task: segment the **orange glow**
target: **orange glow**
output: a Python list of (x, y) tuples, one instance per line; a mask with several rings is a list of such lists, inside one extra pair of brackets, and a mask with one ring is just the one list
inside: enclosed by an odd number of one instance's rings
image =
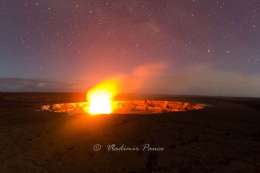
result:
[(92, 115), (105, 114), (111, 114), (113, 111), (113, 104), (112, 104), (114, 96), (118, 93), (118, 86), (116, 81), (110, 80), (101, 83), (94, 87), (89, 90), (87, 94), (88, 105), (88, 109), (87, 112)]

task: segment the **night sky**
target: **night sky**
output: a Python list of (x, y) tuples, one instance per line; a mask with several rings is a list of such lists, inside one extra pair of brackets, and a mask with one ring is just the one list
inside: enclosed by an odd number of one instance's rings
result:
[[(0, 0), (0, 78), (42, 79), (47, 80), (68, 82), (83, 81), (91, 83), (118, 74), (125, 74), (132, 77), (139, 71), (155, 71), (159, 74), (144, 75), (140, 76), (157, 76), (157, 79), (149, 77), (151, 84), (164, 93), (173, 93), (219, 95), (260, 96), (260, 0), (255, 0)], [(154, 88), (150, 91), (157, 92)]]

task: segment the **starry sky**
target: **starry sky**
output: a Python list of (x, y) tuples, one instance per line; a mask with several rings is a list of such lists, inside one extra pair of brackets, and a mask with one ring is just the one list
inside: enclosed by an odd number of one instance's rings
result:
[[(166, 84), (176, 83), (176, 79), (186, 81), (179, 85), (190, 85), (189, 89), (183, 90), (184, 93), (227, 95), (250, 95), (260, 94), (259, 88), (260, 67), (260, 0), (254, 0), (68, 0), (0, 0), (0, 78), (42, 79), (47, 80), (55, 80), (67, 82), (80, 81), (93, 82), (117, 74), (132, 74), (147, 65), (147, 71), (152, 70), (158, 71), (161, 80), (153, 83), (160, 83), (159, 88)], [(194, 81), (192, 75), (199, 76), (204, 79), (199, 83), (217, 83), (216, 87), (206, 91)], [(167, 70), (154, 68), (155, 64), (167, 66)], [(163, 89), (170, 92), (173, 90), (169, 87)], [(237, 80), (230, 84), (231, 79)], [(222, 91), (228, 86), (229, 90)], [(251, 85), (244, 86), (245, 82)], [(253, 90), (249, 94), (247, 90)]]

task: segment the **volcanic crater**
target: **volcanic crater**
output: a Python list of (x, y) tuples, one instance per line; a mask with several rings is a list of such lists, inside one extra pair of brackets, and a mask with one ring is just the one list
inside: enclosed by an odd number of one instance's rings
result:
[[(196, 110), (200, 110), (204, 109), (207, 105), (206, 104), (198, 103), (194, 103), (181, 101), (165, 100), (152, 100), (148, 99), (146, 100), (124, 100), (114, 101), (112, 102), (113, 106), (113, 110), (112, 114), (146, 114), (155, 113), (180, 112)], [(66, 103), (48, 104), (42, 105), (40, 109), (41, 111), (54, 112), (62, 112), (75, 114), (76, 113), (88, 113), (87, 111), (89, 108), (89, 103), (87, 102), (75, 102), (73, 103)]]

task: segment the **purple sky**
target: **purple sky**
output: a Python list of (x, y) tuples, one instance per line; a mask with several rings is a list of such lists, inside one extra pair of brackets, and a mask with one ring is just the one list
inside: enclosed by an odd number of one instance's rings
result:
[[(161, 80), (148, 79), (159, 85), (166, 84), (170, 87), (162, 89), (173, 92), (178, 89), (171, 87), (180, 77), (188, 89), (181, 91), (185, 93), (223, 95), (259, 95), (260, 75), (260, 30), (260, 0), (117, 0), (73, 0), (69, 1), (59, 0), (0, 0), (0, 78), (42, 79), (47, 80), (69, 82), (82, 81), (86, 83), (100, 80), (104, 78), (119, 74), (125, 74), (129, 75), (141, 66), (149, 66), (149, 64), (164, 64), (166, 69), (158, 72)], [(198, 85), (194, 79), (196, 76), (200, 76), (202, 85), (217, 82), (212, 89)], [(188, 77), (194, 74), (194, 78)]]

